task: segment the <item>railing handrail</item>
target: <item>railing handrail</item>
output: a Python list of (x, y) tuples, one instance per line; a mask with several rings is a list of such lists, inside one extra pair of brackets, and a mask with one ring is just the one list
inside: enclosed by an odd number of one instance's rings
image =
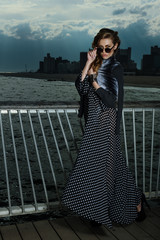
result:
[[(64, 108), (62, 109), (73, 108), (78, 108), (79, 106), (79, 101), (39, 101), (0, 101), (0, 109), (34, 109), (38, 108), (39, 109), (51, 109), (51, 108), (55, 109)], [(160, 101), (139, 101), (135, 102), (131, 101), (125, 101), (123, 105), (123, 108), (160, 108)]]
[[(77, 115), (79, 106), (79, 102), (51, 102), (41, 101), (37, 102), (31, 101), (15, 101), (13, 102), (5, 101), (0, 103), (0, 139), (2, 143), (2, 150), (3, 154), (2, 163), (4, 159), (6, 180), (8, 193), (8, 207), (4, 209), (0, 208), (0, 216), (31, 213), (35, 212), (46, 211), (53, 206), (60, 204), (59, 191), (57, 187), (57, 181), (55, 177), (54, 162), (50, 154), (48, 143), (52, 142), (51, 149), (55, 143), (55, 150), (57, 151), (62, 173), (66, 180), (66, 173), (64, 167), (64, 163), (61, 155), (59, 143), (56, 130), (59, 129), (60, 137), (64, 142), (65, 150), (69, 156), (69, 160), (73, 165), (73, 161), (71, 152), (78, 149), (76, 139), (74, 135), (74, 128), (71, 124), (71, 116), (76, 116), (75, 120), (79, 122), (77, 126), (76, 131), (81, 129), (83, 133), (83, 122), (77, 118)], [(140, 111), (141, 125), (140, 124), (141, 135), (143, 132), (142, 148), (143, 170), (143, 176), (140, 177), (143, 179), (143, 191), (147, 193), (147, 197), (156, 197), (160, 196), (159, 184), (160, 164), (160, 154), (159, 141), (158, 143), (159, 155), (156, 151), (156, 157), (157, 169), (155, 169), (153, 155), (155, 139), (155, 130), (157, 135), (159, 132), (159, 127), (155, 127), (155, 117), (159, 119), (160, 109), (160, 102), (151, 102), (125, 102), (122, 115), (122, 119), (125, 151), (126, 158), (126, 162), (130, 164), (128, 160), (130, 156), (128, 154), (127, 139), (128, 133), (128, 129), (126, 129), (126, 125), (130, 124), (131, 128), (129, 135), (133, 129), (133, 140), (131, 136), (129, 141), (133, 143), (132, 155), (133, 166), (135, 170), (135, 175), (136, 183), (138, 183), (138, 178), (137, 174), (138, 168), (138, 159), (137, 155), (138, 149), (137, 142), (138, 136), (136, 135), (137, 131), (137, 122), (136, 118)], [(15, 159), (17, 172), (19, 169), (19, 158), (17, 158), (17, 148), (15, 134), (15, 124), (18, 119), (20, 131), (22, 134), (22, 145), (23, 143), (28, 166), (30, 173), (30, 178), (34, 195), (34, 199), (33, 204), (26, 205), (23, 197), (23, 193), (21, 183), (21, 176), (18, 175), (21, 199), (21, 206), (12, 206), (10, 192), (10, 182), (8, 176), (8, 164), (6, 152), (8, 153), (6, 147), (7, 146), (5, 141), (8, 135), (5, 136), (6, 133), (11, 132), (11, 138), (9, 143), (14, 150), (13, 153), (13, 163)], [(28, 154), (28, 148), (26, 140), (26, 130), (25, 126), (27, 126), (27, 131), (31, 130), (29, 134), (32, 138), (36, 151), (36, 160), (39, 165), (42, 181), (41, 185), (44, 189), (46, 201), (42, 203), (37, 201), (36, 192), (34, 188), (34, 182), (32, 179), (32, 175), (30, 163), (30, 157)], [(44, 148), (47, 153), (45, 158), (46, 164), (50, 165), (50, 167), (52, 174), (52, 180), (56, 190), (58, 201), (53, 202), (49, 200), (43, 170), (41, 164), (41, 158), (36, 140), (36, 133), (44, 143)], [(147, 166), (145, 164), (145, 154), (146, 148), (145, 135), (147, 130), (149, 125), (150, 137), (150, 141), (148, 146), (150, 171)], [(45, 132), (45, 128), (43, 124), (43, 119), (47, 118), (50, 138), (47, 143), (48, 137)], [(155, 171), (154, 175), (154, 179), (156, 175), (156, 183), (153, 190), (152, 183), (153, 175), (151, 171), (153, 167)], [(72, 151), (68, 143), (68, 137), (66, 133), (71, 135), (70, 140), (72, 143)], [(146, 188), (146, 180), (147, 182), (146, 173), (149, 178), (148, 182), (149, 189)], [(148, 113), (150, 117), (150, 124), (146, 125), (148, 118)], [(35, 128), (35, 119), (36, 119), (39, 129)], [(26, 119), (28, 126), (24, 121), (24, 115), (28, 117)], [(56, 127), (54, 124), (55, 118), (57, 122)], [(128, 120), (128, 115), (125, 114), (129, 114), (130, 123)], [(25, 162), (25, 157), (21, 160)], [(51, 117), (55, 116), (54, 121)], [(64, 125), (63, 118), (66, 121)], [(34, 117), (34, 122), (32, 118), (32, 117)], [(43, 133), (40, 136), (39, 133)], [(158, 136), (158, 141), (160, 140)], [(7, 131), (5, 129), (6, 126)]]

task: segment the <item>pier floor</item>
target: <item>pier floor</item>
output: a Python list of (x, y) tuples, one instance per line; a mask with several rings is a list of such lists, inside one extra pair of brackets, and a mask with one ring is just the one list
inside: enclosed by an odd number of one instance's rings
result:
[(0, 240), (61, 240), (104, 240), (108, 239), (115, 240), (136, 240), (134, 239), (143, 240), (160, 240), (160, 206), (152, 208), (150, 211), (147, 211), (147, 218), (143, 222), (139, 223), (134, 223), (130, 225), (124, 226), (114, 225), (112, 229), (108, 229), (105, 225), (98, 227), (92, 227), (89, 222), (77, 216), (70, 216), (62, 218), (58, 218), (51, 220), (30, 221), (30, 222), (11, 224), (13, 225), (0, 226)]

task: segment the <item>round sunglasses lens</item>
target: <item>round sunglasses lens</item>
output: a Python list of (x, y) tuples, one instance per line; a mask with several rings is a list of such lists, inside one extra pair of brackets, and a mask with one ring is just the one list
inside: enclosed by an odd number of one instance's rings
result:
[(101, 48), (97, 48), (97, 52), (101, 53), (102, 51), (103, 53), (103, 49)]
[(105, 52), (108, 53), (110, 53), (112, 49), (108, 48), (105, 48)]

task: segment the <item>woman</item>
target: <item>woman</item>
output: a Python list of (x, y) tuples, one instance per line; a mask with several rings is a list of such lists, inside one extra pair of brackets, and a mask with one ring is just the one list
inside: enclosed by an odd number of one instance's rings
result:
[[(120, 40), (118, 36), (118, 32), (104, 28), (99, 31), (92, 44), (93, 50), (88, 52), (86, 64), (83, 70), (76, 80), (76, 87), (81, 97), (80, 116), (84, 113), (85, 123), (85, 130), (77, 159), (62, 196), (62, 203), (81, 216), (91, 220), (91, 223), (103, 224), (107, 224), (108, 227), (112, 227), (112, 222), (124, 224), (128, 224), (134, 221), (137, 217), (138, 213), (142, 213), (141, 209), (142, 193), (137, 187), (131, 173), (128, 169), (122, 155), (120, 148), (120, 139), (119, 135), (120, 125), (123, 103), (123, 71), (120, 63), (116, 61), (115, 56), (120, 44)], [(116, 106), (118, 109), (116, 112)]]

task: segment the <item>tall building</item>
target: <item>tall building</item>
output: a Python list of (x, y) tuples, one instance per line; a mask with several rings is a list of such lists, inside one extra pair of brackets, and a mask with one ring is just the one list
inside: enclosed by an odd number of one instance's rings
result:
[(137, 69), (137, 65), (131, 58), (131, 49), (130, 47), (127, 49), (118, 49), (118, 51), (116, 55), (116, 59), (121, 63), (124, 69), (124, 74), (131, 74), (136, 73)]
[(51, 57), (49, 53), (48, 52), (46, 57), (44, 57), (44, 61), (43, 62), (41, 61), (39, 65), (40, 68), (39, 69), (40, 72), (47, 73), (55, 73), (55, 58)]
[(42, 73), (79, 73), (80, 71), (80, 63), (75, 61), (73, 62), (68, 61), (70, 60), (64, 59), (63, 61), (62, 57), (55, 58), (51, 57), (49, 53), (48, 53), (46, 57), (44, 57), (44, 61), (40, 61), (39, 64), (39, 69), (38, 71)]
[[(121, 63), (124, 69), (124, 74), (135, 74), (137, 70), (137, 64), (132, 60), (131, 59), (131, 49), (130, 47), (127, 49), (119, 49), (116, 55), (116, 59)], [(87, 58), (87, 52), (80, 52), (80, 69), (82, 70), (84, 68)]]
[(44, 63), (43, 70), (44, 68), (44, 73), (54, 73), (55, 71), (55, 58), (51, 57), (49, 53), (48, 52), (47, 57), (44, 57)]
[(160, 49), (157, 45), (153, 47), (151, 47), (151, 55), (160, 55)]
[(87, 60), (87, 52), (80, 52), (80, 69), (82, 70), (84, 67)]
[(155, 47), (151, 47), (151, 53), (147, 55), (143, 55), (143, 57), (141, 63), (141, 69), (143, 74), (152, 75), (160, 75), (160, 48), (157, 46), (153, 46)]

